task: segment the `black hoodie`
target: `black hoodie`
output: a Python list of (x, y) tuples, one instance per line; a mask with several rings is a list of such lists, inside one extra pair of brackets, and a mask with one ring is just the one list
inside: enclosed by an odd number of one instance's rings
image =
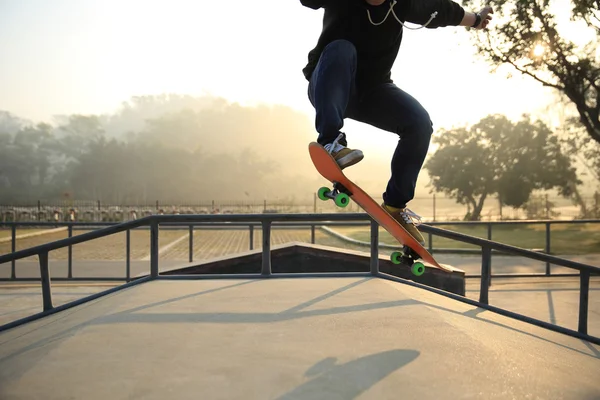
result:
[[(372, 84), (391, 82), (391, 69), (399, 51), (402, 38), (402, 25), (397, 21), (396, 17), (401, 21), (420, 25), (424, 25), (429, 21), (428, 28), (433, 28), (459, 25), (464, 16), (464, 9), (454, 1), (448, 0), (387, 0), (380, 6), (371, 6), (364, 0), (301, 0), (302, 5), (314, 9), (324, 8), (323, 28), (316, 47), (308, 53), (308, 63), (303, 70), (305, 77), (309, 80), (319, 60), (323, 48), (332, 41), (339, 39), (346, 39), (355, 45), (358, 57), (356, 81), (359, 88)], [(429, 20), (434, 12), (438, 12), (433, 19)], [(384, 21), (381, 25), (375, 25)]]

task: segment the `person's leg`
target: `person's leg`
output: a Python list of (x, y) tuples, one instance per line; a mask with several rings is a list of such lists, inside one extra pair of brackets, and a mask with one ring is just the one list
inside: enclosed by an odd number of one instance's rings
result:
[(392, 83), (377, 86), (366, 91), (362, 94), (357, 108), (351, 113), (350, 118), (372, 125), (383, 130), (395, 133), (400, 137), (391, 162), (391, 177), (383, 194), (384, 204), (390, 213), (404, 225), (419, 241), (423, 242), (423, 238), (411, 222), (411, 213), (405, 209), (408, 202), (414, 198), (417, 179), (421, 169), (428, 150), (433, 129), (431, 120), (427, 112), (418, 101)]
[(308, 93), (309, 98), (316, 111), (315, 127), (318, 133), (317, 142), (325, 147), (336, 159), (341, 168), (355, 164), (364, 157), (360, 150), (347, 149), (347, 142), (345, 134), (341, 132), (348, 108), (355, 102), (355, 78), (357, 58), (356, 50), (353, 44), (345, 40), (336, 40), (325, 47), (309, 82)]
[(428, 113), (416, 99), (393, 84), (382, 84), (363, 93), (357, 108), (348, 117), (371, 125), (389, 132), (396, 133), (399, 137), (399, 141), (392, 158), (391, 165), (391, 177), (383, 196), (385, 204), (398, 208), (404, 208), (414, 197), (416, 182), (428, 150), (433, 129), (431, 120)]

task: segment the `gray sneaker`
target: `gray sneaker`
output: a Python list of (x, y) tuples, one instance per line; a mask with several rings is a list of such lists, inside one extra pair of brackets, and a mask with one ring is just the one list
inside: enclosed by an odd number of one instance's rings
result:
[(361, 150), (354, 149), (350, 149), (338, 143), (339, 139), (343, 138), (343, 134), (340, 134), (334, 142), (325, 145), (324, 147), (333, 157), (336, 161), (342, 170), (343, 169), (359, 162), (364, 158), (364, 156)]

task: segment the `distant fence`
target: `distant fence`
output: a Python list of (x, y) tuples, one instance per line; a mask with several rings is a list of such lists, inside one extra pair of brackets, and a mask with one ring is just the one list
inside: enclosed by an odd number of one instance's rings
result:
[[(142, 204), (114, 204), (97, 201), (76, 200), (54, 201), (39, 200), (29, 203), (0, 205), (0, 222), (124, 222), (154, 215), (219, 214), (293, 213), (362, 212), (359, 206), (352, 202), (345, 208), (340, 209), (330, 201), (324, 202), (318, 199), (315, 192), (310, 200), (305, 197), (301, 200), (279, 199), (268, 199), (260, 201), (237, 201), (233, 200), (190, 201), (178, 202), (157, 200)], [(600, 193), (593, 196), (584, 198), (585, 210), (566, 199), (540, 195), (532, 197), (526, 207), (519, 209), (501, 207), (498, 199), (490, 198), (486, 201), (486, 205), (482, 211), (480, 221), (524, 220), (541, 219), (569, 220), (587, 218), (600, 218)], [(456, 200), (438, 195), (428, 197), (420, 196), (410, 202), (409, 207), (423, 218), (424, 222), (449, 221), (461, 221), (471, 210), (467, 206), (457, 203)], [(381, 197), (373, 197), (376, 201), (381, 202)]]

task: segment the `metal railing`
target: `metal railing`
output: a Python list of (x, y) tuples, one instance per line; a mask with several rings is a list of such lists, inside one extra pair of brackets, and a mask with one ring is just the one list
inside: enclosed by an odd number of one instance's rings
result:
[[(453, 222), (439, 222), (427, 224), (432, 227), (447, 226), (485, 226), (487, 231), (487, 240), (493, 241), (493, 227), (498, 226), (538, 225), (542, 225), (545, 227), (544, 232), (544, 248), (542, 252), (550, 256), (552, 252), (551, 240), (552, 236), (552, 225), (566, 225), (593, 224), (597, 225), (600, 231), (600, 220), (596, 219), (582, 219), (580, 220), (530, 220), (508, 221), (480, 222), (467, 221)], [(548, 276), (552, 275), (551, 266), (552, 262), (546, 261), (546, 266), (545, 275)], [(428, 239), (429, 250), (433, 251), (433, 236), (430, 232)], [(473, 253), (473, 250), (463, 250), (462, 253)]]
[[(307, 274), (273, 274), (271, 266), (271, 226), (278, 223), (292, 223), (296, 225), (316, 225), (316, 222), (369, 221), (371, 234), (370, 275), (399, 281), (399, 278), (380, 272), (378, 260), (379, 225), (366, 213), (335, 213), (333, 214), (259, 214), (217, 215), (156, 215), (103, 228), (83, 234), (0, 256), (0, 264), (11, 262), (31, 256), (38, 256), (39, 260), (43, 302), (43, 312), (8, 324), (0, 327), (1, 331), (61, 310), (66, 309), (122, 288), (145, 281), (159, 278), (159, 247), (158, 242), (160, 225), (193, 225), (203, 223), (225, 223), (230, 226), (234, 224), (260, 224), (263, 233), (261, 270), (259, 274), (228, 275), (227, 278), (271, 277), (276, 276), (306, 276)], [(482, 261), (480, 295), (478, 302), (467, 298), (405, 280), (400, 281), (421, 287), (431, 291), (526, 322), (559, 332), (600, 344), (600, 338), (588, 335), (587, 331), (590, 275), (600, 273), (600, 268), (573, 261), (451, 231), (422, 224), (419, 228), (424, 232), (481, 247)], [(150, 230), (150, 276), (134, 280), (124, 285), (57, 307), (53, 306), (48, 260), (49, 252), (81, 243), (138, 228), (148, 226)], [(577, 331), (489, 305), (488, 293), (491, 276), (491, 259), (493, 250), (543, 261), (579, 271), (580, 281), (579, 312), (578, 327)], [(321, 276), (327, 275), (346, 276), (352, 273), (308, 274)], [(212, 276), (206, 275), (201, 278), (225, 277), (222, 275)], [(160, 279), (170, 279), (166, 275)]]
[[(422, 231), (429, 234), (427, 246), (430, 253), (463, 254), (474, 255), (481, 254), (482, 248), (477, 249), (453, 248), (435, 248), (434, 241), (433, 228), (440, 226), (482, 226), (486, 228), (488, 241), (492, 241), (493, 235), (493, 227), (501, 225), (545, 225), (545, 248), (530, 251), (551, 255), (551, 226), (565, 224), (597, 224), (600, 231), (600, 220), (586, 220), (564, 221), (544, 220), (542, 221), (514, 221), (480, 222), (463, 221), (459, 222), (441, 222), (421, 225)], [(254, 250), (254, 236), (255, 228), (260, 227), (260, 222), (230, 222), (228, 215), (223, 215), (225, 222), (219, 222), (211, 216), (211, 221), (198, 222), (193, 224), (177, 223), (166, 223), (161, 225), (170, 229), (185, 229), (189, 230), (188, 251), (188, 260), (191, 264), (194, 260), (194, 242), (193, 233), (195, 228), (205, 229), (212, 228), (248, 228), (249, 236), (249, 250)], [(16, 252), (17, 228), (22, 227), (67, 228), (67, 237), (71, 238), (75, 229), (86, 229), (118, 225), (119, 223), (109, 222), (0, 222), (0, 227), (6, 226), (11, 228), (11, 252)], [(301, 221), (291, 223), (278, 220), (278, 227), (309, 227), (311, 232), (310, 244), (316, 244), (316, 227), (325, 225), (346, 227), (369, 226), (368, 222), (348, 222), (347, 218), (339, 221), (333, 220), (320, 223)], [(126, 251), (125, 264), (125, 276), (96, 278), (86, 278), (86, 280), (124, 280), (129, 281), (131, 277), (131, 240), (130, 233), (131, 229), (149, 229), (148, 225), (143, 224), (126, 230), (125, 247)], [(72, 245), (69, 245), (67, 259), (67, 280), (80, 280), (73, 277), (73, 258)], [(539, 273), (503, 274), (496, 274), (490, 273), (490, 277), (539, 277)], [(551, 261), (545, 261), (545, 276), (575, 276), (572, 274), (557, 274), (552, 272)], [(17, 278), (15, 260), (11, 264), (11, 276), (7, 280), (31, 280), (28, 278)], [(480, 277), (480, 275), (466, 275), (470, 277)], [(465, 243), (474, 244), (464, 240), (458, 240)], [(463, 235), (464, 237), (477, 238), (469, 235)], [(0, 278), (0, 281), (4, 281), (8, 278)], [(183, 219), (190, 215), (182, 215)], [(309, 216), (314, 214), (299, 214)], [(165, 215), (161, 217), (170, 217), (170, 215)], [(364, 245), (370, 246), (371, 242)], [(494, 248), (492, 252), (498, 252)], [(128, 224), (136, 221), (129, 221)]]

